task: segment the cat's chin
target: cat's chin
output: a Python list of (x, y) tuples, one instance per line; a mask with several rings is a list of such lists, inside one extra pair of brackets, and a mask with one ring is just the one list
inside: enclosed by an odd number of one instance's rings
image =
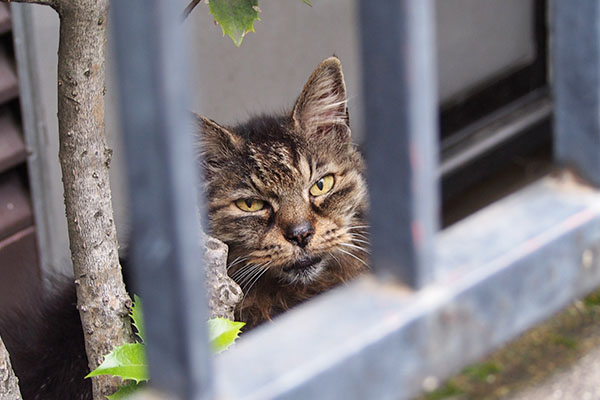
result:
[(280, 270), (280, 276), (282, 280), (289, 284), (301, 284), (306, 285), (315, 282), (326, 268), (326, 262), (319, 257), (306, 257), (291, 265), (285, 267)]

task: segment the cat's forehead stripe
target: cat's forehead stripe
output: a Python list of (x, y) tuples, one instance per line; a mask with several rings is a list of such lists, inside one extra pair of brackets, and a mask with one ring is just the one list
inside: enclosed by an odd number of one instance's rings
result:
[(277, 141), (269, 146), (251, 146), (249, 150), (249, 157), (253, 164), (256, 173), (263, 184), (269, 185), (270, 183), (277, 184), (284, 184), (289, 181), (297, 179), (296, 169), (294, 166), (295, 150), (288, 145)]

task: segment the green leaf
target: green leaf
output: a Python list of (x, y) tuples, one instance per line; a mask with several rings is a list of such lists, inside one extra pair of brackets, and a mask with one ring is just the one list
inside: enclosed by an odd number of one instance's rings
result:
[(226, 349), (236, 341), (241, 329), (246, 323), (233, 321), (223, 318), (213, 318), (208, 321), (209, 341), (212, 348), (215, 353), (219, 353)]
[(303, 2), (304, 3), (312, 7), (311, 1), (309, 0), (302, 0)]
[(130, 318), (132, 319), (132, 323), (137, 331), (137, 335), (144, 343), (145, 337), (143, 311), (141, 299), (136, 295), (134, 293), (134, 300), (132, 308), (131, 307)]
[(209, 9), (214, 18), (215, 22), (221, 26), (223, 32), (223, 36), (228, 35), (238, 47), (241, 45), (243, 38), (248, 32), (254, 32), (254, 22), (260, 19), (258, 15), (260, 11), (258, 4), (258, 0), (209, 0)]
[(145, 383), (139, 383), (132, 382), (120, 387), (118, 391), (111, 395), (107, 396), (107, 400), (119, 400), (128, 398), (128, 397), (145, 385)]
[(105, 358), (101, 365), (87, 375), (86, 378), (101, 375), (108, 375), (119, 376), (126, 380), (133, 380), (137, 382), (149, 380), (148, 375), (144, 344), (140, 343), (129, 343), (115, 347)]

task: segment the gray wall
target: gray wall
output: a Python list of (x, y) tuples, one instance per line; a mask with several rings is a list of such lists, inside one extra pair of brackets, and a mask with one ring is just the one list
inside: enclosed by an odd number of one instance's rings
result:
[[(363, 136), (361, 110), (360, 72), (355, 2), (346, 0), (313, 0), (313, 8), (308, 7), (299, 0), (266, 0), (261, 2), (261, 20), (255, 23), (256, 32), (248, 34), (240, 48), (236, 48), (230, 39), (222, 37), (220, 27), (214, 25), (207, 6), (202, 2), (186, 22), (192, 45), (191, 57), (193, 63), (191, 83), (196, 95), (191, 109), (225, 124), (244, 120), (249, 115), (261, 112), (278, 112), (291, 106), (314, 67), (323, 59), (333, 54), (341, 58), (347, 82), (352, 125), (355, 136), (360, 140)], [(441, 99), (447, 100), (489, 77), (491, 73), (525, 61), (534, 56), (530, 33), (533, 0), (437, 0), (439, 74)], [(44, 7), (25, 5), (32, 8), (31, 28), (33, 32), (36, 60), (33, 66), (39, 76), (38, 98), (43, 104), (43, 119), (39, 123), (39, 132), (47, 137), (46, 145), (36, 151), (46, 152), (52, 162), (46, 168), (49, 184), (43, 193), (52, 241), (47, 269), (70, 270), (67, 236), (58, 159), (56, 108), (56, 62), (58, 19), (53, 11)], [(106, 127), (110, 145), (115, 149), (112, 171), (113, 196), (116, 206), (116, 221), (120, 235), (126, 232), (124, 199), (125, 189), (121, 174), (120, 145), (116, 121), (117, 107), (114, 100), (115, 88), (112, 66), (109, 61)]]

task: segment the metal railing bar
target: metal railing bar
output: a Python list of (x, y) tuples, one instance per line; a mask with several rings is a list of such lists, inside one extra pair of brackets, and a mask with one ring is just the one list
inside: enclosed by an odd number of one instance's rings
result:
[(581, 0), (575, 8), (572, 2), (553, 0), (552, 5), (552, 64), (554, 97), (556, 105), (554, 123), (554, 141), (555, 157), (558, 162), (569, 164), (577, 168), (583, 176), (600, 186), (600, 107), (600, 3), (596, 0)]
[(186, 65), (186, 40), (182, 31), (181, 12), (185, 4), (180, 1), (148, 0), (127, 0), (113, 3), (112, 10), (119, 84), (119, 95), (129, 188), (131, 223), (130, 266), (133, 270), (134, 284), (144, 302), (147, 352), (152, 386), (179, 399), (198, 399), (210, 397), (211, 386), (210, 353), (208, 346), (206, 322), (207, 315), (204, 282), (204, 266), (199, 247), (200, 236), (199, 219), (189, 217), (198, 215), (196, 197), (197, 167), (193, 150), (192, 124), (188, 110), (188, 83)]
[[(52, 237), (51, 204), (52, 206), (50, 178), (47, 166), (55, 160), (50, 161), (45, 150), (47, 140), (43, 118), (43, 114), (41, 102), (33, 100), (40, 97), (39, 78), (34, 67), (36, 60), (34, 36), (32, 31), (33, 21), (31, 8), (23, 4), (11, 3), (10, 6), (13, 29), (13, 37), (17, 71), (19, 79), (19, 90), (23, 131), (29, 154), (27, 160), (28, 170), (36, 228), (36, 236), (39, 252), (42, 275), (46, 288), (50, 290), (51, 282), (50, 278), (55, 272), (55, 261), (57, 257), (59, 242)], [(62, 273), (70, 269), (63, 269)]]
[[(240, 340), (236, 348), (216, 359), (215, 371), (217, 399), (306, 399), (310, 398), (367, 399), (409, 399), (425, 388), (432, 389), (444, 378), (498, 346), (600, 284), (600, 193), (566, 174), (556, 177), (548, 177), (457, 224), (440, 236), (440, 249), (451, 248), (459, 242), (471, 243), (470, 252), (464, 251), (458, 257), (450, 252), (441, 251), (437, 262), (456, 267), (430, 285), (411, 295), (390, 283), (379, 283), (369, 277), (328, 293), (284, 315), (273, 325), (258, 329)], [(513, 241), (507, 237), (507, 226), (526, 233)], [(484, 242), (497, 237), (489, 253)]]
[(372, 268), (380, 275), (393, 276), (415, 287), (420, 287), (429, 282), (433, 274), (433, 245), (438, 223), (438, 187), (436, 177), (437, 155), (437, 102), (434, 48), (434, 7), (431, 0), (390, 0), (378, 2), (375, 6), (371, 1), (363, 0), (359, 2), (362, 41), (363, 76), (368, 177), (371, 199)]

